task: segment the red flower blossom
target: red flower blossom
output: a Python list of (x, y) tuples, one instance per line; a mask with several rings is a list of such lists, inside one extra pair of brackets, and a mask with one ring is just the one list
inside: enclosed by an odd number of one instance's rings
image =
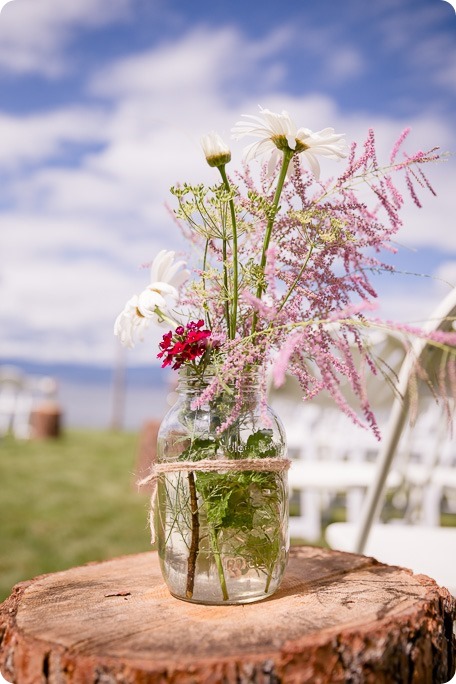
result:
[(174, 332), (170, 331), (164, 335), (162, 341), (159, 346), (162, 351), (157, 354), (158, 358), (164, 358), (162, 365), (164, 367), (171, 365), (173, 369), (178, 370), (184, 363), (193, 361), (205, 353), (208, 344), (207, 340), (211, 335), (211, 331), (207, 329), (202, 329), (204, 325), (204, 321), (200, 320), (197, 322), (191, 321), (184, 327), (179, 325)]

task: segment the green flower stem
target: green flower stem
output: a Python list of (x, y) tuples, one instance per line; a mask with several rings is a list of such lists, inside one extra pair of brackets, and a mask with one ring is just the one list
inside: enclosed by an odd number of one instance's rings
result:
[(188, 563), (186, 593), (186, 598), (191, 599), (193, 596), (197, 558), (199, 551), (199, 532), (200, 528), (197, 497), (194, 473), (189, 471), (188, 477), (190, 497), (191, 513), (191, 542)]
[(210, 524), (209, 528), (211, 540), (211, 544), (215, 561), (217, 568), (223, 599), (225, 601), (229, 600), (229, 596), (227, 588), (225, 576), (222, 563), (220, 551), (218, 545), (217, 534), (214, 528)]
[[(204, 276), (204, 273), (206, 269), (207, 259), (208, 249), (209, 245), (209, 241), (210, 240), (206, 239), (204, 254), (203, 261), (203, 286), (205, 291), (206, 289), (206, 280)], [(206, 310), (206, 316), (209, 329), (211, 326), (212, 328), (210, 315), (208, 310)]]
[[(155, 314), (159, 317), (160, 321), (162, 321), (166, 322), (172, 326), (174, 329), (176, 326), (176, 321), (169, 316), (167, 316), (157, 305), (154, 309), (154, 314)], [(143, 317), (141, 313), (137, 310), (138, 315), (142, 317)]]
[(278, 314), (282, 309), (288, 300), (294, 290), (306, 268), (313, 251), (316, 244), (312, 243), (309, 249), (305, 260), (299, 272), (294, 281), (290, 287), (286, 295), (282, 301), (280, 306), (277, 312)]
[(227, 240), (224, 238), (222, 241), (223, 270), (223, 277), (225, 293), (225, 316), (228, 333), (230, 333), (231, 326), (230, 324), (230, 320), (229, 299), (230, 301), (229, 292), (228, 270), (227, 267)]
[[(263, 244), (260, 266), (261, 272), (264, 273), (267, 258), (266, 254), (269, 246), (278, 206), (289, 165), (293, 156), (294, 151), (290, 149), (286, 149), (283, 153), (283, 160), (273, 200), (271, 213), (267, 223)], [(256, 295), (259, 300), (264, 292), (264, 286), (263, 282), (260, 282), (257, 289)], [(255, 332), (258, 317), (257, 312), (254, 312), (252, 324), (252, 333)]]
[[(229, 202), (231, 216), (232, 230), (232, 238), (233, 242), (232, 246), (233, 262), (233, 283), (232, 302), (231, 325), (228, 329), (230, 339), (234, 339), (236, 334), (238, 298), (238, 253), (237, 230), (236, 214), (233, 200), (231, 199)], [(230, 185), (226, 173), (225, 166), (218, 166), (224, 185), (228, 192), (230, 189)]]

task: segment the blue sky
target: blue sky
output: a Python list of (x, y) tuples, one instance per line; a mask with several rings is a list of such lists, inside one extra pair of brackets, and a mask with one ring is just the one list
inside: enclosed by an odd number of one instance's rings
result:
[[(184, 244), (166, 209), (170, 186), (177, 181), (212, 181), (214, 177), (204, 161), (199, 145), (200, 136), (214, 128), (228, 139), (230, 130), (242, 113), (255, 113), (259, 104), (274, 111), (288, 110), (298, 124), (317, 130), (329, 126), (362, 143), (369, 127), (374, 127), (384, 158), (403, 128), (411, 125), (410, 151), (438, 146), (456, 153), (456, 14), (445, 0), (298, 0), (216, 3), (207, 1), (161, 0), (11, 0), (0, 13), (0, 357), (110, 364), (116, 354), (111, 325), (127, 299), (146, 285), (148, 273), (139, 267), (163, 248), (182, 250)], [(439, 197), (425, 197), (424, 209), (406, 208), (399, 255), (391, 259), (399, 270), (427, 274), (431, 278), (402, 275), (377, 281), (383, 316), (413, 321), (425, 318), (456, 281), (456, 160), (452, 158), (428, 171)], [(128, 355), (130, 364), (154, 361), (157, 331)], [(233, 160), (239, 162), (243, 146), (233, 142)], [(330, 162), (322, 167), (324, 176), (333, 173)]]

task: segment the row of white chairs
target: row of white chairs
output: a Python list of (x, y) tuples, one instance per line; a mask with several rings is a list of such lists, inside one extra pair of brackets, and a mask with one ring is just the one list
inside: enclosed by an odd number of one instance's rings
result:
[[(373, 435), (354, 425), (338, 411), (323, 407), (301, 404), (287, 411), (285, 405), (281, 406), (288, 438), (289, 453), (293, 460), (289, 475), (289, 486), (299, 501), (300, 515), (291, 517), (290, 528), (292, 536), (314, 541), (321, 539), (325, 518), (333, 501), (345, 501), (347, 522), (358, 521), (366, 491), (375, 477), (377, 456), (381, 445)], [(448, 434), (445, 416), (434, 400), (430, 400), (414, 426), (404, 430), (392, 467), (387, 474), (386, 488), (396, 509), (401, 510), (406, 522), (436, 526), (440, 524), (443, 503), (452, 512), (456, 512), (456, 441)]]

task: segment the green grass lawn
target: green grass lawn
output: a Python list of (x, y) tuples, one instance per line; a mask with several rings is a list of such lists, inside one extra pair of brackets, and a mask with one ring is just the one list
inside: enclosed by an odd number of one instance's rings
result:
[(90, 561), (102, 560), (124, 554), (150, 551), (150, 539), (147, 525), (148, 495), (138, 493), (134, 480), (138, 443), (137, 434), (90, 431), (67, 431), (60, 439), (24, 442), (8, 438), (0, 440), (0, 601), (9, 595), (14, 584), (40, 574), (57, 571)]

